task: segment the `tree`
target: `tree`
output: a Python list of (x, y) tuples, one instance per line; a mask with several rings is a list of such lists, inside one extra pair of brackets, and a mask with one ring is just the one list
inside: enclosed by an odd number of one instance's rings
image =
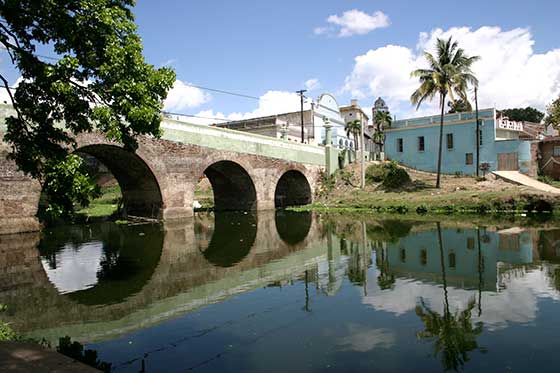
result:
[(457, 99), (457, 100), (448, 102), (448, 108), (449, 106), (448, 114), (466, 112), (472, 111), (472, 107), (469, 101), (465, 101), (461, 99)]
[(386, 111), (377, 111), (374, 116), (375, 130), (373, 137), (374, 142), (380, 146), (381, 150), (383, 146), (385, 138), (384, 133), (384, 128), (391, 127), (392, 123), (392, 118), (390, 112)]
[[(95, 131), (102, 133), (110, 140), (121, 144), (131, 152), (138, 147), (137, 139), (138, 135), (161, 136), (160, 128), (162, 103), (175, 80), (175, 73), (167, 68), (157, 69), (143, 60), (141, 39), (137, 33), (131, 8), (135, 5), (135, 0), (71, 0), (49, 1), (25, 0), (0, 0), (0, 43), (9, 55), (13, 64), (21, 72), (22, 80), (13, 93), (8, 87), (8, 80), (0, 74), (0, 79), (8, 91), (16, 114), (6, 119), (7, 129), (4, 140), (11, 145), (10, 157), (22, 171), (39, 181), (50, 203), (52, 215), (68, 215), (74, 203), (86, 204), (96, 193), (93, 183), (81, 166), (81, 158), (71, 154), (78, 148), (74, 137), (81, 133)], [(43, 56), (36, 51), (40, 48), (42, 52), (50, 48), (52, 56)]]
[(544, 117), (546, 115), (535, 108), (529, 107), (524, 108), (515, 108), (503, 110), (502, 113), (503, 115), (508, 117), (510, 120), (523, 122), (524, 121), (536, 123), (540, 123)]
[(450, 100), (455, 102), (455, 96), (467, 103), (467, 89), (469, 85), (477, 85), (478, 81), (472, 72), (471, 67), (473, 63), (480, 59), (476, 56), (469, 57), (465, 54), (464, 50), (458, 47), (458, 43), (450, 38), (446, 40), (441, 39), (437, 39), (435, 56), (424, 50), (424, 55), (430, 65), (428, 69), (418, 69), (412, 72), (410, 76), (419, 78), (420, 86), (411, 96), (411, 101), (418, 109), (425, 100), (432, 100), (434, 96), (439, 95), (439, 104), (441, 109), (437, 171), (436, 188), (440, 187), (443, 133), (444, 112), (446, 99), (449, 95)]
[(354, 145), (356, 152), (358, 149), (358, 140), (360, 136), (361, 132), (362, 122), (359, 120), (353, 120), (353, 121), (346, 123), (345, 128), (346, 133), (348, 137), (353, 136), (354, 138)]
[(547, 115), (545, 119), (545, 123), (548, 125), (552, 125), (556, 129), (560, 128), (560, 97), (553, 101), (547, 108)]

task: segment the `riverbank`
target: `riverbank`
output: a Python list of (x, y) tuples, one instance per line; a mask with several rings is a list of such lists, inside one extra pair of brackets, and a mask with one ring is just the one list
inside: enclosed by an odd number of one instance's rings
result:
[(411, 180), (392, 190), (384, 190), (380, 182), (367, 181), (365, 189), (359, 189), (359, 164), (352, 164), (343, 170), (339, 170), (332, 177), (323, 179), (313, 204), (291, 209), (299, 211), (368, 212), (410, 214), (422, 215), (427, 214), (526, 214), (534, 212), (560, 215), (560, 196), (542, 192), (528, 187), (511, 184), (487, 174), (486, 181), (463, 175), (442, 175), (441, 188), (435, 189), (435, 174), (405, 168)]

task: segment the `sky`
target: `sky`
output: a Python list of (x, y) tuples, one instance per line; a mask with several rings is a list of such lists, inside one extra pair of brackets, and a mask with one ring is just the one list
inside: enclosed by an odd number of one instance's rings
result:
[[(357, 98), (362, 107), (369, 110), (379, 95), (386, 100), (392, 113), (398, 118), (437, 114), (437, 102), (428, 103), (416, 111), (408, 99), (419, 83), (410, 77), (411, 71), (424, 65), (422, 50), (431, 50), (437, 37), (455, 37), (468, 55), (480, 55), (481, 59), (473, 68), (480, 81), (479, 96), (480, 106), (503, 108), (533, 106), (541, 110), (560, 94), (560, 39), (556, 34), (560, 2), (555, 0), (430, 1), (294, 0), (272, 1), (260, 0), (212, 1), (161, 0), (157, 1), (138, 0), (134, 11), (139, 32), (143, 40), (146, 60), (157, 66), (170, 66), (177, 72), (177, 81), (165, 104), (166, 111), (212, 118), (238, 119), (298, 110), (300, 105), (295, 90), (307, 89), (306, 97), (315, 100), (323, 92), (333, 93), (340, 105), (349, 104), (351, 98)], [(237, 97), (189, 86), (194, 85), (244, 94), (255, 98)], [(0, 62), (1, 71), (11, 70), (4, 55)], [(13, 84), (19, 76), (15, 70), (8, 74)], [(208, 119), (193, 118), (201, 123), (216, 122)]]

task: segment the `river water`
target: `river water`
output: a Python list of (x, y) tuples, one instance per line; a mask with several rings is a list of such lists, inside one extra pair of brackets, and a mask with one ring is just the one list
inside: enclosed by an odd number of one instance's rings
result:
[(405, 372), (458, 370), (475, 371), (556, 371), (560, 318), (560, 227), (549, 223), (495, 222), (474, 225), (460, 221), (378, 220), (372, 217), (327, 216), (279, 211), (275, 213), (198, 214), (192, 221), (161, 225), (120, 225), (108, 223), (54, 227), (37, 234), (0, 237), (0, 303), (9, 307), (1, 316), (25, 336), (48, 339), (54, 346), (60, 337), (69, 336), (97, 352), (100, 360), (111, 363), (115, 372), (138, 372), (143, 364), (147, 372), (204, 371), (258, 372), (367, 371)]

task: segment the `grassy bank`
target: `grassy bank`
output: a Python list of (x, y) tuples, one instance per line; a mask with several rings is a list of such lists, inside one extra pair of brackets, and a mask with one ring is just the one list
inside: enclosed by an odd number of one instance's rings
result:
[(120, 188), (118, 185), (101, 187), (102, 196), (92, 201), (88, 207), (77, 210), (76, 214), (81, 217), (86, 218), (97, 218), (108, 217), (117, 212), (119, 202), (122, 196)]
[(524, 214), (535, 212), (553, 214), (560, 214), (560, 197), (538, 191), (531, 188), (515, 185), (488, 177), (485, 181), (464, 175), (443, 175), (441, 189), (435, 189), (435, 174), (406, 169), (411, 179), (392, 189), (383, 188), (382, 181), (375, 182), (369, 179), (365, 189), (356, 188), (359, 183), (359, 166), (354, 164), (328, 178), (324, 178), (313, 204), (292, 209), (302, 211), (361, 212), (412, 214), (489, 214), (493, 213)]

